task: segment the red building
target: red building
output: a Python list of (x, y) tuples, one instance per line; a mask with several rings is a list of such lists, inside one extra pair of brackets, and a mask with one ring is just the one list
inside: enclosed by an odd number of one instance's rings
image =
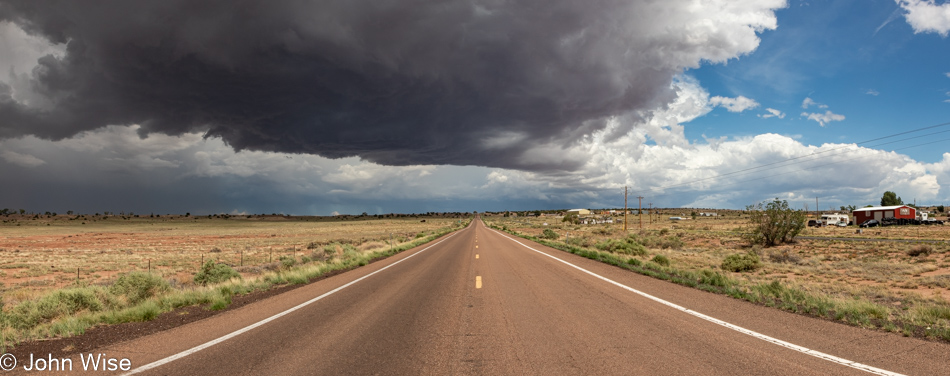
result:
[(853, 210), (853, 218), (855, 224), (860, 224), (868, 220), (873, 219), (880, 221), (883, 219), (888, 218), (905, 219), (912, 220), (916, 218), (916, 211), (914, 208), (904, 205), (899, 206), (870, 207)]

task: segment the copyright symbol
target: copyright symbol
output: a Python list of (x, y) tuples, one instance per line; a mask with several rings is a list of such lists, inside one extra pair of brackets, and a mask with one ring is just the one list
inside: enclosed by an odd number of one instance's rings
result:
[(14, 355), (7, 353), (0, 356), (0, 369), (7, 371), (13, 370), (17, 364), (17, 360)]

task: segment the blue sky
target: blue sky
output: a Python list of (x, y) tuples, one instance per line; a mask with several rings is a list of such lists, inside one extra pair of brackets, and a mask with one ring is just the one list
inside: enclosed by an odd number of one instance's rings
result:
[(374, 2), (321, 1), (248, 3), (252, 13), (232, 6), (202, 10), (225, 16), (211, 18), (183, 2), (144, 1), (123, 9), (107, 4), (0, 2), (0, 73), (0, 122), (0, 177), (0, 206), (32, 211), (333, 214), (620, 207), (624, 187), (658, 207), (741, 208), (776, 196), (799, 208), (819, 200), (823, 209), (876, 204), (885, 190), (895, 191), (907, 202), (950, 205), (950, 125), (865, 144), (859, 142), (950, 122), (950, 2), (923, 0), (808, 1), (788, 0), (626, 2), (549, 0), (543, 13), (523, 3), (461, 0), (392, 8)]
[[(752, 135), (767, 132), (799, 136), (802, 142), (811, 144), (860, 142), (882, 136), (950, 121), (950, 78), (946, 74), (950, 69), (950, 39), (935, 33), (915, 33), (912, 27), (904, 21), (897, 3), (887, 0), (863, 0), (859, 1), (792, 1), (787, 8), (777, 10), (778, 28), (762, 33), (760, 46), (751, 54), (731, 60), (726, 64), (706, 64), (685, 73), (696, 77), (712, 95), (749, 97), (761, 104), (757, 109), (739, 113), (731, 113), (721, 108), (693, 121), (686, 129), (687, 138), (700, 141), (704, 133), (707, 137)], [(911, 147), (900, 151), (921, 162), (938, 162), (949, 148), (939, 144), (910, 147), (927, 141), (918, 139), (881, 148), (887, 149)], [(800, 116), (805, 97), (828, 106), (828, 110), (846, 117), (843, 121), (830, 122), (824, 127)], [(761, 119), (754, 115), (765, 113), (764, 108), (774, 108), (786, 114), (784, 119)], [(950, 138), (950, 133), (933, 136), (941, 139)]]

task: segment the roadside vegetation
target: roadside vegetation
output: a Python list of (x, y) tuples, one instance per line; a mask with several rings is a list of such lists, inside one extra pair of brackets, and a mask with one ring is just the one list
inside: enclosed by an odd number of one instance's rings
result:
[(761, 244), (769, 247), (784, 243), (790, 243), (806, 226), (805, 212), (789, 208), (788, 201), (776, 199), (747, 207), (746, 211), (749, 222), (749, 226), (746, 237), (751, 244)]
[[(227, 257), (212, 257), (224, 252), (213, 248), (207, 258), (187, 279), (180, 278), (180, 273), (164, 273), (160, 270), (135, 270), (114, 274), (114, 278), (105, 281), (91, 278), (74, 280), (68, 285), (41, 290), (7, 289), (0, 302), (0, 351), (8, 349), (23, 341), (77, 335), (96, 325), (144, 321), (150, 320), (165, 312), (186, 306), (201, 305), (210, 310), (220, 310), (229, 307), (234, 296), (291, 284), (304, 284), (329, 272), (355, 268), (434, 240), (469, 223), (470, 218), (461, 221), (457, 218), (436, 221), (441, 227), (423, 226), (415, 219), (405, 225), (418, 227), (422, 230), (409, 236), (394, 237), (391, 244), (381, 239), (370, 241), (361, 236), (309, 242), (291, 254), (285, 254), (271, 262), (236, 264)], [(338, 231), (345, 224), (337, 222)]]
[[(482, 214), (484, 221), (491, 227), (561, 250), (646, 275), (691, 287), (793, 312), (905, 335), (950, 342), (950, 229), (945, 226), (901, 226), (856, 235), (854, 228), (808, 228), (792, 226), (788, 233), (798, 231), (797, 236), (827, 236), (827, 240), (808, 240), (792, 237), (769, 245), (754, 224), (782, 222), (767, 218), (770, 207), (778, 212), (788, 209), (777, 199), (746, 211), (721, 211), (717, 217), (674, 221), (665, 218), (680, 214), (674, 212), (644, 217), (644, 229), (638, 229), (639, 216), (632, 216), (625, 234), (621, 223), (584, 225), (546, 217), (503, 217)], [(935, 241), (931, 243), (838, 240), (834, 237), (878, 238)], [(771, 239), (782, 240), (781, 229)], [(798, 223), (807, 217), (785, 219)], [(558, 238), (552, 239), (550, 232), (558, 234)]]

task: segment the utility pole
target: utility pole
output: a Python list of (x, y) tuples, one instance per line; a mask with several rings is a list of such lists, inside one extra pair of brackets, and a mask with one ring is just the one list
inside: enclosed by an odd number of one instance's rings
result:
[(649, 223), (653, 224), (653, 216), (652, 203), (649, 203), (649, 207), (650, 207), (648, 212), (649, 218)]
[(816, 197), (816, 219), (820, 219), (820, 209), (818, 205), (818, 197)]
[(627, 202), (628, 188), (626, 185), (624, 188), (624, 219), (623, 228), (624, 232), (627, 232), (627, 217), (628, 207)]
[(638, 208), (638, 214), (640, 221), (639, 220), (640, 223), (639, 227), (642, 231), (642, 222), (643, 224), (642, 217), (642, 199), (645, 197), (641, 196), (638, 196), (638, 203), (639, 201)]

